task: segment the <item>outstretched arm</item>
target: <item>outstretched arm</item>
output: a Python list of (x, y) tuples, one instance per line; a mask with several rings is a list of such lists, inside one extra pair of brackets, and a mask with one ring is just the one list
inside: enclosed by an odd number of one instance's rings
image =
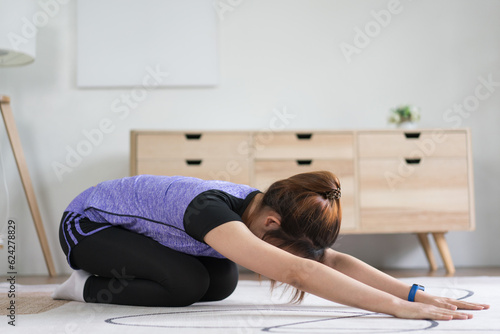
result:
[(289, 284), (304, 291), (334, 302), (371, 311), (393, 315), (397, 317), (406, 318), (446, 320), (472, 318), (470, 314), (461, 313), (427, 304), (409, 302), (350, 277), (323, 264), (293, 255), (267, 243), (256, 237), (242, 222), (232, 221), (219, 226), (210, 231), (205, 237), (205, 242), (227, 258), (251, 270), (278, 281)]
[[(329, 249), (325, 253), (325, 257), (324, 264), (354, 279), (403, 299), (407, 300), (409, 292), (411, 287), (403, 282), (392, 277), (349, 255)], [(461, 309), (480, 310), (489, 308), (489, 305), (472, 303), (455, 300), (450, 298), (438, 297), (431, 295), (420, 290), (419, 289), (415, 297), (415, 301), (433, 305), (452, 310)]]

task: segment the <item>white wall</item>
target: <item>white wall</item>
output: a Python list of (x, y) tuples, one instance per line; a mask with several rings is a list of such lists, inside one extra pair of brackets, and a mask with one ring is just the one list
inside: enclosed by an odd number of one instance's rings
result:
[[(320, 0), (217, 0), (216, 4), (233, 5), (232, 11), (219, 12), (220, 85), (214, 88), (174, 88), (153, 90), (127, 115), (113, 112), (112, 106), (126, 94), (132, 94), (131, 89), (77, 89), (75, 68), (76, 6), (73, 0), (61, 5), (47, 24), (39, 30), (36, 63), (24, 67), (0, 69), (0, 93), (10, 95), (15, 116), (58, 272), (67, 273), (69, 269), (60, 250), (57, 235), (60, 216), (69, 201), (83, 189), (100, 181), (128, 175), (129, 129), (266, 129), (276, 110), (286, 110), (294, 115), (285, 129), (336, 129), (385, 128), (388, 109), (402, 103), (411, 103), (422, 107), (421, 127), (470, 127), (473, 140), (477, 229), (473, 232), (451, 232), (447, 236), (456, 266), (498, 266), (500, 199), (499, 165), (500, 161), (500, 38), (500, 1), (440, 0), (402, 1), (388, 24), (374, 33), (369, 44), (353, 55), (350, 64), (339, 48), (342, 43), (354, 44), (355, 28), (376, 27), (372, 9), (378, 13), (392, 2), (379, 0), (334, 1)], [(5, 133), (2, 128), (0, 142), (5, 178), (10, 194), (10, 215), (17, 221), (17, 269), (19, 274), (46, 274), (44, 262)], [(338, 248), (349, 252), (376, 266), (408, 268), (426, 266), (426, 260), (413, 235), (343, 236), (338, 243)], [(103, 119), (108, 119), (112, 127), (81, 161), (73, 161), (73, 167), (59, 179), (53, 169), (54, 162), (65, 164), (69, 149), (76, 149), (86, 138), (83, 132), (97, 128)], [(473, 101), (479, 77), (495, 81), (489, 96), (468, 114), (446, 113), (455, 104)], [(6, 195), (2, 182), (0, 193), (0, 228), (4, 228), (7, 214)], [(0, 251), (0, 273), (7, 271), (6, 249)]]

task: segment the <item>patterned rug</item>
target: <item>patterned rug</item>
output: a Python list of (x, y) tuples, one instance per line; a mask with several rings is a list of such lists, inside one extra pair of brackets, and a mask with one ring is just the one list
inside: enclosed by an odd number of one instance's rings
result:
[(42, 313), (66, 304), (69, 301), (57, 300), (53, 300), (50, 296), (57, 285), (17, 285), (12, 289), (10, 284), (6, 283), (0, 283), (0, 316), (10, 315), (12, 309), (13, 309), (11, 301), (14, 301), (14, 305), (15, 313), (19, 315)]
[[(301, 305), (286, 304), (289, 295), (278, 288), (271, 296), (268, 282), (241, 281), (233, 295), (224, 301), (212, 303), (201, 303), (188, 307), (180, 308), (136, 307), (54, 301), (50, 300), (50, 292), (56, 285), (32, 286), (15, 286), (18, 293), (15, 300), (16, 309), (14, 315), (8, 309), (10, 300), (7, 294), (8, 284), (4, 283), (0, 284), (2, 319), (0, 323), (0, 333), (31, 333), (35, 332), (46, 333), (146, 333), (150, 334), (163, 333), (189, 334), (194, 333), (382, 333), (500, 333), (500, 277), (424, 277), (401, 280), (411, 283), (425, 284), (427, 291), (434, 294), (490, 304), (490, 310), (482, 311), (473, 311), (474, 318), (470, 320), (440, 321), (398, 319), (385, 315), (343, 306), (308, 295)], [(11, 325), (14, 318), (15, 328)]]

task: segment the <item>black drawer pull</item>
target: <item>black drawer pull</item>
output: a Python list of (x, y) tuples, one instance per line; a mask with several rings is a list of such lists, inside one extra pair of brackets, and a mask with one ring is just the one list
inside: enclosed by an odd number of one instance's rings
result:
[(186, 164), (189, 165), (201, 165), (202, 161), (203, 160), (186, 160)]
[(297, 133), (296, 135), (299, 140), (308, 140), (312, 138), (312, 133)]
[(419, 132), (405, 132), (404, 134), (407, 139), (417, 139), (419, 138), (421, 133)]
[(310, 165), (312, 164), (312, 160), (297, 160), (297, 164), (300, 165)]
[(201, 139), (202, 134), (185, 134), (186, 139), (189, 140), (197, 140)]
[(412, 159), (405, 158), (406, 163), (409, 164), (419, 164), (421, 160), (420, 158), (416, 158)]

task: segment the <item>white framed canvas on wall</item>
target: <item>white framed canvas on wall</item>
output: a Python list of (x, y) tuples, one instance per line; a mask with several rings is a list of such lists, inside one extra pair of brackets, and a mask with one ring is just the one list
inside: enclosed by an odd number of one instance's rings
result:
[(217, 15), (211, 0), (77, 0), (77, 86), (82, 88), (103, 87), (130, 87), (142, 85), (173, 87), (178, 86), (213, 86), (217, 84), (218, 76), (217, 35)]

